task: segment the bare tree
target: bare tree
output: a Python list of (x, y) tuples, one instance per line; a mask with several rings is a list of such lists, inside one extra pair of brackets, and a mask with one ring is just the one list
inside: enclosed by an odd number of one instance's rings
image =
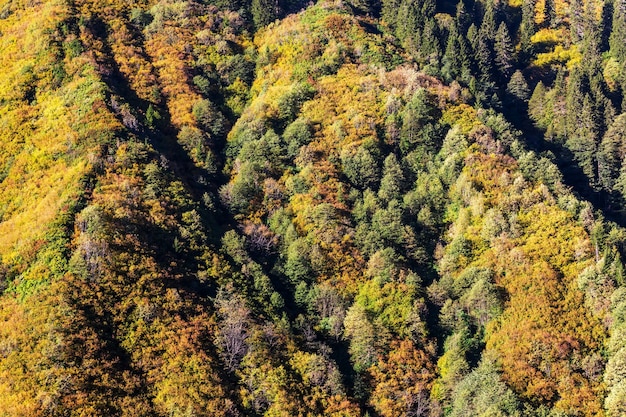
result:
[(250, 324), (250, 312), (246, 306), (242, 298), (225, 290), (220, 289), (215, 299), (215, 303), (220, 319), (219, 327), (216, 337), (216, 343), (220, 350), (221, 356), (227, 368), (231, 371), (235, 371), (248, 351), (247, 340), (249, 336)]

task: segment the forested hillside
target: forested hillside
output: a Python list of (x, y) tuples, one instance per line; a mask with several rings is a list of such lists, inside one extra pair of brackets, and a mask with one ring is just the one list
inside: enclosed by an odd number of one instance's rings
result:
[(626, 129), (626, 0), (344, 0), (312, 2), (299, 0), (0, 0), (0, 416), (417, 416), (618, 417), (626, 414)]

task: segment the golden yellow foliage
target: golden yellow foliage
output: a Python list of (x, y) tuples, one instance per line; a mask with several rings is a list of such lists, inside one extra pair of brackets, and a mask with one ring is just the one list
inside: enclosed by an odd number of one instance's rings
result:
[(570, 48), (566, 49), (561, 45), (556, 45), (552, 52), (543, 53), (539, 53), (533, 63), (533, 65), (540, 66), (546, 66), (555, 63), (565, 63), (569, 68), (581, 62), (582, 56), (576, 45), (572, 45)]

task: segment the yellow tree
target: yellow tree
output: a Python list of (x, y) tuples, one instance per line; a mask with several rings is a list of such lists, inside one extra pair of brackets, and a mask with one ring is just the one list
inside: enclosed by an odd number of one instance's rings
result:
[(408, 339), (393, 343), (391, 352), (384, 358), (369, 369), (372, 376), (374, 389), (370, 399), (371, 405), (384, 417), (388, 417), (404, 415), (419, 416), (429, 415), (430, 405), (430, 390), (435, 375), (432, 358)]

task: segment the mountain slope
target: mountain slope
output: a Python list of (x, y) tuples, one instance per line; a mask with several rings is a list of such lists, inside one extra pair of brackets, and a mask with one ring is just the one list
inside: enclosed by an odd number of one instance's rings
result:
[[(621, 3), (578, 2), (462, 3), (393, 1), (304, 4), (293, 2), (138, 1), (128, 2), (55, 1), (45, 2), (0, 1), (0, 61), (6, 70), (0, 78), (1, 180), (0, 415), (51, 415), (291, 415), (382, 416), (417, 415), (618, 416), (624, 409), (622, 261), (624, 233), (621, 227), (621, 102)], [(604, 40), (594, 45), (590, 36), (603, 28)]]

